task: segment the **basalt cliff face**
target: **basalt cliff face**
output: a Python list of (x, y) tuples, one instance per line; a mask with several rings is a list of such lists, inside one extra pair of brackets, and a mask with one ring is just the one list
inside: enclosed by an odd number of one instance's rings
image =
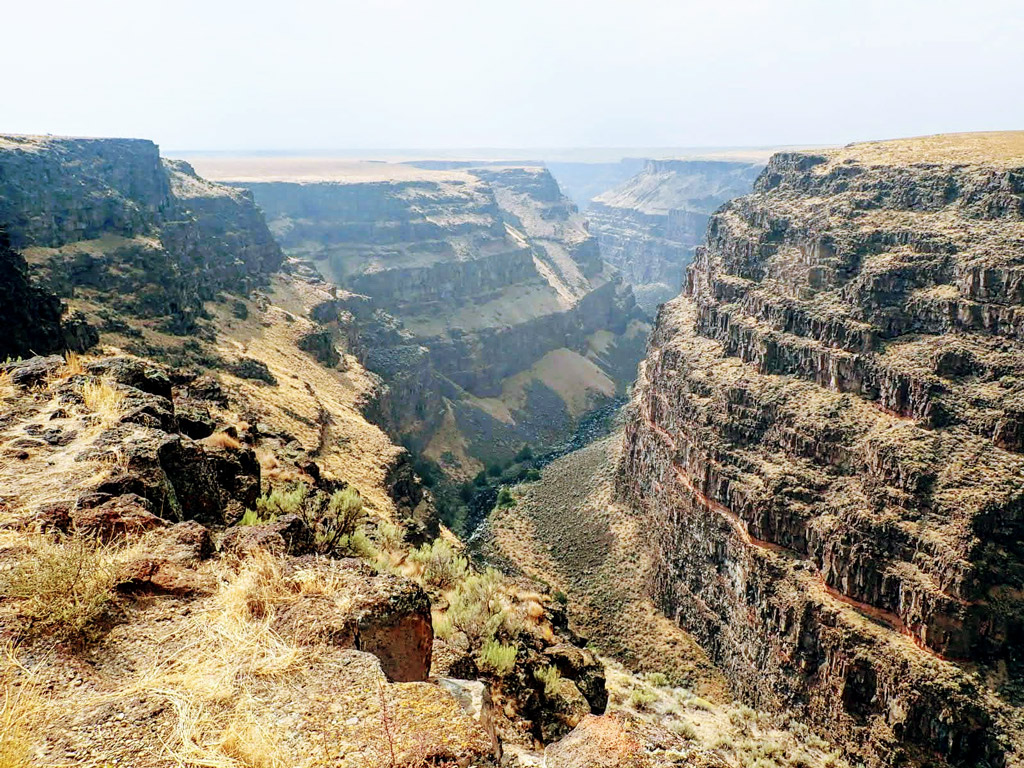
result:
[(763, 167), (763, 163), (704, 160), (648, 160), (641, 172), (617, 186), (595, 197), (586, 211), (591, 230), (599, 240), (602, 256), (622, 271), (625, 280), (633, 286), (639, 304), (653, 315), (658, 304), (676, 296), (682, 285), (684, 273), (704, 235), (710, 215), (727, 200), (749, 192), (754, 180)]
[[(468, 168), (444, 168), (362, 164), (361, 175), (315, 181), (245, 180), (289, 256), (312, 264), (331, 283), (368, 297), (353, 331), (368, 367), (380, 374), (392, 389), (380, 409), (394, 432), (457, 478), (472, 476), (486, 463), (507, 460), (525, 444), (551, 444), (567, 438), (579, 417), (623, 392), (642, 353), (647, 328), (628, 288), (602, 261), (596, 240), (588, 233), (582, 217), (544, 168), (499, 165)], [(323, 308), (323, 322), (335, 322), (334, 309), (354, 313), (348, 304)]]
[(22, 252), (45, 284), (60, 297), (93, 299), (115, 311), (151, 319), (153, 324), (173, 333), (191, 333), (204, 313), (203, 304), (224, 290), (243, 293), (267, 282), (267, 276), (281, 265), (282, 254), (247, 192), (201, 180), (185, 162), (162, 160), (156, 145), (147, 140), (0, 136), (0, 220), (6, 227), (13, 246)]
[(618, 479), (619, 492), (649, 519), (659, 566), (650, 586), (664, 611), (692, 632), (743, 694), (760, 705), (796, 710), (870, 764), (1015, 765), (1022, 759), (1019, 687), (1024, 636), (1024, 418), (1024, 133), (970, 135), (856, 145), (826, 153), (788, 152), (775, 155), (750, 193), (716, 212), (688, 275), (684, 293), (661, 310), (631, 407)]

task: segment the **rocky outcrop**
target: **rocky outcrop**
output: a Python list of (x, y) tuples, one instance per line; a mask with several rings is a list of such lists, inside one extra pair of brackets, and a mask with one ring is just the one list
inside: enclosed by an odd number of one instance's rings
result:
[(6, 229), (0, 226), (0, 326), (6, 330), (0, 344), (0, 359), (29, 357), (65, 350), (82, 352), (98, 343), (98, 333), (80, 313), (72, 313), (62, 319), (65, 309), (59, 298), (33, 282), (30, 277), (28, 266), (23, 256), (12, 249)]
[(84, 296), (132, 316), (157, 319), (163, 329), (178, 333), (190, 332), (204, 312), (203, 302), (216, 298), (220, 291), (244, 293), (266, 281), (267, 275), (281, 265), (281, 253), (247, 192), (201, 180), (185, 162), (161, 160), (156, 144), (143, 140), (0, 136), (0, 224), (7, 227), (13, 246), (23, 251), (53, 292), (63, 297)]
[(1019, 757), (1020, 711), (1008, 706), (1006, 691), (977, 670), (1014, 668), (1024, 635), (1024, 460), (1018, 440), (1024, 354), (1016, 321), (1022, 310), (1016, 277), (1024, 260), (1024, 140), (970, 135), (853, 146), (828, 153), (775, 154), (750, 195), (728, 204), (711, 219), (706, 242), (688, 273), (685, 293), (662, 309), (631, 407), (619, 491), (649, 519), (660, 566), (652, 588), (664, 611), (693, 632), (746, 696), (762, 705), (798, 709), (870, 764), (1008, 764)]
[(619, 185), (595, 197), (587, 211), (590, 228), (599, 241), (603, 258), (621, 270), (625, 280), (633, 286), (639, 304), (653, 316), (658, 304), (674, 297), (681, 288), (686, 267), (692, 261), (695, 248), (701, 243), (711, 214), (726, 201), (749, 191), (764, 163), (705, 160), (649, 160), (641, 172)]

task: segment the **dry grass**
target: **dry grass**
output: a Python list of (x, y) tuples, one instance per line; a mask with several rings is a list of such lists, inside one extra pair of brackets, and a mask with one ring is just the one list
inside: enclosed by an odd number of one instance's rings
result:
[(38, 692), (35, 676), (18, 661), (15, 648), (8, 643), (0, 647), (0, 768), (28, 768), (34, 764), (32, 757), (33, 745), (38, 724), (44, 715), (43, 702)]
[(242, 443), (236, 438), (227, 432), (221, 431), (211, 435), (204, 440), (205, 444), (212, 447), (216, 447), (236, 451), (241, 449)]
[(124, 393), (118, 390), (109, 382), (105, 380), (98, 381), (88, 381), (83, 384), (81, 393), (83, 398), (85, 407), (91, 412), (97, 414), (104, 423), (114, 423), (119, 419), (123, 411), (125, 397)]
[(75, 375), (81, 375), (85, 373), (85, 368), (83, 360), (81, 356), (74, 352), (68, 351), (65, 356), (65, 364), (58, 374), (60, 378), (68, 378)]
[(4, 401), (13, 398), (16, 393), (16, 389), (12, 381), (11, 373), (5, 371), (0, 373), (0, 401)]
[(75, 536), (54, 540), (40, 536), (25, 539), (31, 550), (30, 555), (21, 558), (14, 568), (3, 575), (2, 592), (15, 601), (16, 613), (24, 623), (26, 632), (50, 637), (60, 642), (83, 642), (92, 638), (99, 622), (107, 615), (115, 600), (114, 590), (119, 562), (125, 550), (117, 545), (102, 545), (91, 539)]

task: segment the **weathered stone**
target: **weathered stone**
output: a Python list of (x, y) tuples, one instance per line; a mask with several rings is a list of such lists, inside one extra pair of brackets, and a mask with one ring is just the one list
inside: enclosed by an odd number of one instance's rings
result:
[(295, 514), (283, 515), (273, 522), (256, 525), (237, 525), (227, 530), (220, 544), (221, 552), (242, 556), (261, 550), (280, 555), (288, 554), (299, 555), (310, 553), (313, 547), (313, 533), (305, 522)]
[(1024, 150), (1016, 160), (945, 161), (936, 147), (932, 161), (909, 164), (879, 145), (857, 145), (825, 153), (776, 154), (750, 194), (718, 210), (687, 277), (685, 294), (663, 307), (640, 373), (626, 433), (618, 488), (646, 517), (658, 566), (651, 588), (664, 611), (693, 633), (742, 694), (763, 707), (800, 708), (817, 729), (867, 760), (887, 764), (927, 753), (956, 766), (1009, 760), (1012, 706), (970, 670), (999, 662), (1024, 639), (1019, 546), (1024, 518), (1024, 456), (1009, 452), (1018, 442), (1024, 354), (1014, 317), (1024, 302), (1016, 275), (1022, 251), (1017, 231), (1024, 216)]

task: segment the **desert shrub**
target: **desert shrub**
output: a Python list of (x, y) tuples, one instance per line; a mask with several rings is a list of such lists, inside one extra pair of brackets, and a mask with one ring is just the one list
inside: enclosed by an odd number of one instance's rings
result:
[(645, 688), (635, 688), (630, 692), (629, 702), (631, 706), (638, 710), (646, 710), (656, 700), (656, 695), (651, 691)]
[(514, 461), (519, 462), (527, 461), (533, 459), (533, 454), (532, 450), (529, 445), (525, 445), (514, 457)]
[(306, 484), (300, 482), (290, 486), (279, 486), (257, 499), (255, 510), (247, 510), (239, 524), (254, 525), (272, 522), (284, 515), (295, 514), (302, 518), (313, 532), (317, 551), (323, 555), (342, 550), (370, 559), (376, 556), (377, 550), (361, 528), (365, 518), (362, 499), (357, 490), (347, 487), (329, 495), (319, 490), (313, 490)]
[(108, 613), (114, 602), (117, 577), (114, 550), (82, 537), (69, 537), (58, 541), (39, 540), (31, 556), (23, 558), (3, 577), (0, 591), (16, 601), (18, 614), (27, 621), (30, 630), (62, 642), (84, 641), (92, 638), (98, 622)]
[(529, 482), (535, 482), (540, 480), (542, 476), (539, 470), (531, 468), (525, 474), (525, 480)]
[(442, 589), (447, 589), (455, 585), (468, 574), (468, 559), (457, 554), (449, 543), (441, 537), (430, 543), (425, 544), (410, 554), (412, 560), (423, 565), (423, 580), (426, 584)]
[(653, 672), (646, 675), (646, 681), (651, 685), (658, 687), (667, 687), (669, 682), (666, 675), (660, 672)]
[(81, 393), (85, 407), (90, 411), (100, 416), (103, 421), (110, 422), (116, 421), (120, 416), (123, 409), (125, 397), (124, 393), (114, 388), (108, 381), (102, 380), (98, 381), (88, 381), (83, 384)]
[(448, 614), (454, 627), (467, 635), (472, 647), (479, 647), (485, 642), (494, 638), (499, 631), (504, 630), (507, 635), (513, 635), (516, 629), (514, 623), (510, 618), (504, 599), (502, 579), (499, 573), (492, 568), (483, 573), (470, 575), (458, 583), (449, 600)]
[(697, 731), (693, 724), (685, 720), (672, 720), (668, 726), (669, 730), (681, 737), (687, 740), (695, 740), (697, 737)]
[(503, 470), (502, 465), (495, 463), (488, 466), (486, 470), (487, 474), (492, 477), (498, 477), (502, 474)]
[(534, 671), (534, 678), (544, 686), (544, 693), (547, 698), (554, 698), (559, 694), (561, 687), (561, 676), (557, 668), (549, 665), (539, 668)]
[(505, 676), (513, 670), (517, 656), (517, 648), (513, 645), (506, 645), (492, 639), (486, 641), (481, 648), (479, 656), (479, 664), (482, 670), (489, 671), (499, 676)]
[(310, 490), (309, 486), (304, 483), (298, 483), (290, 487), (275, 487), (268, 493), (261, 496), (256, 503), (256, 510), (261, 520), (272, 521), (283, 515), (292, 514), (301, 515), (303, 507)]
[(515, 498), (507, 487), (503, 487), (499, 489), (497, 497), (497, 508), (502, 509), (513, 507), (517, 504)]
[(402, 550), (405, 539), (405, 530), (401, 525), (387, 521), (383, 521), (378, 525), (376, 534), (377, 544), (380, 549), (386, 552), (398, 552)]

